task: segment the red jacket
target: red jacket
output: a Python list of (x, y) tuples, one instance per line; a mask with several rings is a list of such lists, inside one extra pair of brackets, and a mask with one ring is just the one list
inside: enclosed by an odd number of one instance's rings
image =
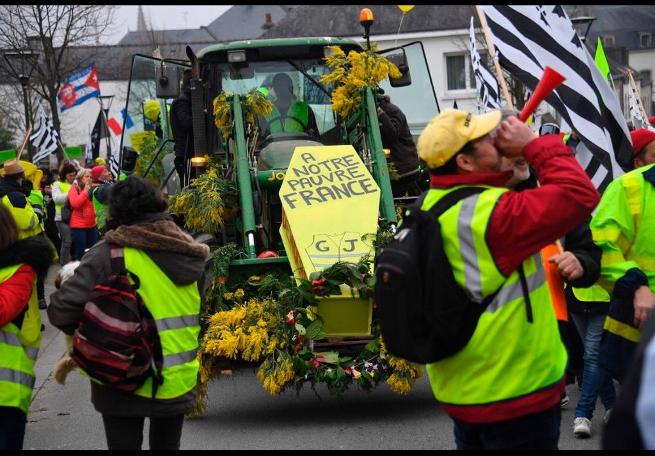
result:
[[(585, 220), (599, 201), (599, 196), (592, 183), (558, 135), (549, 135), (535, 139), (527, 144), (522, 152), (540, 178), (540, 187), (519, 192), (508, 191), (500, 197), (489, 221), (486, 234), (486, 242), (501, 272), (507, 276), (518, 267), (524, 260), (533, 255), (546, 245), (563, 236)], [(450, 415), (469, 422), (496, 422), (543, 411), (559, 404), (560, 396), (564, 389), (564, 379), (551, 387), (514, 399), (478, 407), (442, 406)], [(499, 173), (479, 173), (443, 176), (431, 175), (431, 187), (436, 188), (446, 188), (458, 185), (486, 185), (502, 187), (512, 175), (510, 171)]]
[(36, 273), (33, 267), (23, 264), (12, 277), (0, 284), (0, 328), (5, 326), (18, 316), (27, 306), (31, 295)]
[(69, 226), (72, 228), (92, 228), (96, 226), (95, 210), (91, 199), (87, 190), (80, 190), (77, 185), (72, 185), (69, 190), (68, 197), (71, 208), (71, 216)]
[[(544, 246), (563, 236), (585, 220), (598, 203), (599, 194), (568, 148), (558, 135), (546, 135), (532, 141), (525, 146), (523, 152), (526, 159), (534, 168), (540, 180), (540, 187), (519, 192), (507, 191), (499, 200), (492, 214), (487, 232), (487, 243), (501, 272), (507, 275), (517, 268), (525, 259), (539, 251)], [(503, 187), (511, 175), (511, 171), (500, 173), (478, 173), (443, 176), (431, 175), (431, 186), (435, 188), (446, 188), (458, 185), (487, 185)]]

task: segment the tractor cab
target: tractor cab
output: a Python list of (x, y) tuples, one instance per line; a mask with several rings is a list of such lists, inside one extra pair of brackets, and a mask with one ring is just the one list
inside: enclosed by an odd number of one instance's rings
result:
[[(349, 39), (324, 37), (237, 41), (218, 44), (204, 48), (196, 54), (187, 46), (188, 60), (160, 59), (142, 55), (134, 55), (126, 109), (134, 126), (125, 129), (121, 141), (121, 162), (125, 171), (143, 175), (157, 183), (172, 196), (188, 186), (191, 181), (181, 182), (174, 166), (174, 140), (170, 124), (170, 106), (181, 93), (180, 87), (184, 72), (191, 72), (190, 92), (193, 120), (193, 150), (187, 151), (187, 175), (198, 176), (206, 170), (207, 158), (213, 163), (220, 163), (221, 175), (233, 181), (238, 191), (236, 218), (225, 225), (220, 232), (207, 233), (226, 242), (236, 242), (245, 253), (231, 264), (251, 275), (252, 267), (289, 267), (288, 248), (282, 234), (283, 206), (279, 193), (296, 150), (317, 147), (351, 146), (379, 188), (380, 193), (377, 220), (394, 225), (397, 220), (388, 167), (376, 112), (380, 95), (385, 94), (405, 113), (414, 138), (439, 110), (421, 41), (378, 52), (401, 69), (401, 78), (383, 80), (375, 87), (361, 87), (361, 105), (345, 118), (334, 112), (332, 96), (335, 85), (321, 83), (321, 78), (332, 71), (325, 61), (338, 47), (347, 55), (352, 51), (359, 53), (365, 50), (361, 44)], [(253, 94), (265, 98), (272, 106), (272, 113), (253, 114)]]

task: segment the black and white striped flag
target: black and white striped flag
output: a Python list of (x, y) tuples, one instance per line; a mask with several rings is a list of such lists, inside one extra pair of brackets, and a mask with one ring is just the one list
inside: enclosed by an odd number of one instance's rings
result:
[(39, 120), (39, 125), (30, 136), (30, 141), (37, 150), (32, 158), (32, 162), (35, 163), (47, 157), (52, 153), (58, 149), (58, 140), (59, 136), (52, 123), (46, 113), (41, 104), (38, 105), (37, 117)]
[(501, 109), (500, 93), (498, 81), (490, 71), (482, 62), (477, 48), (474, 30), (474, 20), (471, 16), (470, 27), (470, 37), (469, 45), (472, 67), (475, 78), (479, 96), (482, 101), (482, 108), (484, 112)]
[(546, 99), (580, 137), (584, 146), (577, 148), (576, 157), (600, 192), (615, 178), (631, 168), (632, 156), (632, 145), (627, 126), (618, 98), (596, 66), (594, 59), (583, 45), (563, 8), (559, 5), (535, 5), (499, 6), (486, 5), (482, 7), (498, 53), (500, 64), (533, 91), (542, 76), (545, 66), (550, 66), (567, 79)]
[(119, 176), (120, 170), (118, 155), (118, 148), (115, 148), (115, 151), (107, 151), (110, 155), (108, 162), (109, 162), (109, 170), (113, 176), (116, 180)]
[(633, 124), (635, 129), (646, 128), (650, 127), (647, 118), (645, 118), (642, 112), (641, 107), (638, 100), (639, 95), (635, 86), (631, 83), (628, 87), (629, 95), (628, 101), (629, 105), (630, 118)]

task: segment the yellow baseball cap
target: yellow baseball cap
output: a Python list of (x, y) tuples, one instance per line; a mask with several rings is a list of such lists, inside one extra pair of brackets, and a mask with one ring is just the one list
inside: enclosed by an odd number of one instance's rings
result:
[(437, 168), (443, 165), (460, 150), (467, 142), (481, 137), (493, 131), (500, 123), (502, 116), (499, 110), (480, 115), (475, 115), (464, 111), (452, 109), (446, 109), (430, 121), (419, 137), (417, 147), (419, 157), (424, 160), (429, 168)]

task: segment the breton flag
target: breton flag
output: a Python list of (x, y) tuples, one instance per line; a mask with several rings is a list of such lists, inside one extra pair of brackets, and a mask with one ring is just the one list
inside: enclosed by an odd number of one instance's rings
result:
[(629, 110), (631, 119), (635, 129), (646, 128), (649, 126), (647, 119), (645, 119), (640, 107), (639, 101), (637, 100), (638, 94), (636, 93), (636, 89), (631, 83), (628, 88), (629, 94)]
[(100, 96), (100, 90), (95, 63), (91, 63), (90, 65), (65, 79), (61, 87), (58, 95), (60, 110), (62, 112), (80, 104), (90, 99)]
[(59, 136), (52, 123), (46, 113), (41, 104), (39, 104), (37, 114), (39, 122), (38, 126), (30, 136), (30, 141), (36, 149), (36, 152), (32, 158), (32, 162), (36, 163), (47, 157), (52, 153), (57, 150)]
[(471, 57), (472, 68), (474, 73), (479, 96), (482, 101), (482, 108), (484, 112), (501, 109), (500, 94), (498, 81), (482, 62), (477, 48), (474, 31), (474, 20), (471, 16), (470, 27), (470, 35), (469, 46)]
[(616, 95), (596, 66), (594, 59), (580, 41), (569, 19), (561, 5), (482, 5), (483, 9), (499, 55), (500, 63), (512, 74), (533, 91), (542, 76), (545, 66), (550, 66), (567, 79), (545, 100), (555, 108), (581, 139), (585, 147), (577, 147), (576, 157), (600, 193), (612, 180), (632, 168), (632, 146), (626, 122)]
[(112, 137), (112, 142), (114, 146), (108, 153), (110, 156), (108, 161), (109, 165), (109, 170), (114, 178), (118, 178), (120, 173), (119, 156), (119, 149)]

